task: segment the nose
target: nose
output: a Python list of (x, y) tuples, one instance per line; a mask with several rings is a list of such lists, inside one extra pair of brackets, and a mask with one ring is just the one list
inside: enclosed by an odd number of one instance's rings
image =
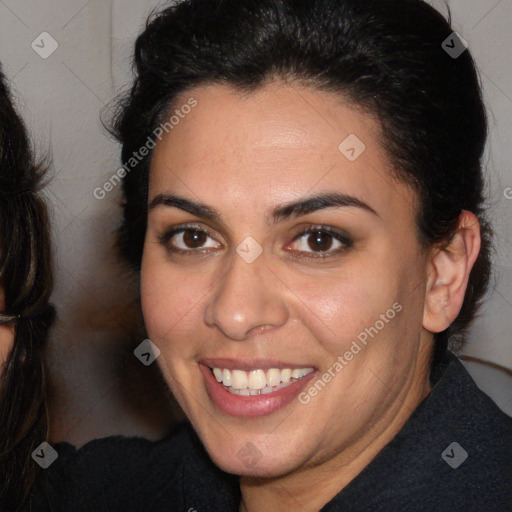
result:
[(262, 333), (261, 329), (275, 328), (284, 325), (288, 318), (288, 312), (285, 302), (285, 285), (266, 264), (263, 255), (251, 263), (247, 263), (236, 252), (232, 258), (230, 267), (219, 282), (205, 308), (205, 321), (207, 325), (217, 327), (228, 338), (238, 341), (244, 341), (254, 333)]

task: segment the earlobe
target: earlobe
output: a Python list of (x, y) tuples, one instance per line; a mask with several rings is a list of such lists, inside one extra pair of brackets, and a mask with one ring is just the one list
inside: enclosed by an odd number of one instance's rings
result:
[(432, 248), (431, 256), (429, 261), (423, 321), (423, 327), (434, 334), (446, 329), (456, 318), (462, 306), (471, 270), (478, 256), (481, 244), (479, 219), (472, 213), (464, 210), (460, 215), (457, 228), (451, 241), (445, 245)]

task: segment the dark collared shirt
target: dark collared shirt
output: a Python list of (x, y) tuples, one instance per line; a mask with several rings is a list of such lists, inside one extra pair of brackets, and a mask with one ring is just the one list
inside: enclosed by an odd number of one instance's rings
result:
[[(322, 508), (322, 512), (445, 512), (512, 512), (512, 419), (506, 415), (479, 389), (458, 359), (449, 352), (444, 361), (432, 369), (432, 391), (417, 408), (401, 430), (363, 471)], [(66, 443), (55, 445), (60, 456), (47, 472), (46, 492), (48, 503), (54, 512), (127, 511), (238, 512), (240, 500), (238, 477), (221, 472), (211, 461), (198, 438), (189, 425), (181, 425), (170, 437), (156, 443), (140, 438), (112, 437), (91, 441), (79, 450)]]

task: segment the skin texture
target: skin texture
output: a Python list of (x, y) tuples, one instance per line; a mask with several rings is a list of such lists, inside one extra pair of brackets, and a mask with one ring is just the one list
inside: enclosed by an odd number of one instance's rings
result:
[[(157, 361), (169, 385), (214, 460), (223, 469), (241, 476), (242, 510), (297, 510), (298, 504), (306, 511), (318, 510), (355, 477), (395, 435), (430, 389), (428, 374), (434, 333), (446, 328), (460, 310), (470, 270), (479, 249), (478, 220), (464, 211), (456, 237), (450, 247), (422, 249), (418, 241), (415, 220), (417, 201), (413, 190), (392, 178), (389, 160), (380, 144), (379, 126), (371, 117), (333, 95), (300, 86), (274, 82), (246, 96), (221, 84), (197, 87), (180, 96), (173, 109), (194, 96), (198, 104), (156, 147), (151, 165), (149, 203), (160, 194), (175, 194), (218, 210), (221, 221), (205, 220), (177, 208), (163, 205), (150, 209), (141, 273), (141, 290), (144, 316), (150, 338), (162, 352)], [(274, 413), (256, 418), (235, 417), (220, 411), (208, 396), (198, 361), (207, 358), (225, 358), (248, 362), (259, 359), (285, 362), (288, 367), (314, 367), (320, 378), (350, 347), (353, 340), (397, 303), (403, 307), (307, 405), (296, 399)], [(357, 207), (330, 208), (268, 224), (274, 207), (322, 192), (337, 192), (352, 195), (370, 206), (376, 214)], [(315, 259), (314, 235), (300, 235), (305, 228), (322, 224), (348, 232), (353, 242), (348, 248), (326, 234), (328, 257)], [(188, 223), (208, 231), (196, 249), (180, 233), (162, 243), (158, 238), (171, 228)], [(337, 147), (349, 134), (356, 134), (367, 148), (353, 163)], [(235, 250), (248, 235), (256, 239), (264, 252), (249, 265)], [(250, 443), (256, 447), (259, 461), (251, 466), (237, 453)], [(191, 251), (185, 255), (168, 252), (172, 246)]]
[[(12, 349), (14, 342), (14, 329), (11, 323), (4, 325), (0, 325), (0, 372), (2, 372), (4, 366), (8, 358), (9, 353)], [(0, 287), (0, 311), (3, 311), (5, 307), (5, 302), (4, 291)]]

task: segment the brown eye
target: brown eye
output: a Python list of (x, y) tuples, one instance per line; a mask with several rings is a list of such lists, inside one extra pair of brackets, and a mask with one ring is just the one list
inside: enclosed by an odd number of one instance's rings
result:
[(205, 242), (207, 238), (207, 234), (201, 231), (186, 230), (183, 235), (183, 242), (188, 248), (195, 249), (201, 247)]
[(316, 231), (318, 232), (313, 232), (308, 235), (308, 246), (314, 251), (326, 251), (330, 249), (332, 245), (333, 239), (332, 235), (321, 231)]
[(206, 249), (218, 248), (219, 245), (207, 231), (194, 227), (182, 227), (184, 226), (171, 229), (158, 237), (160, 242), (166, 249), (169, 253), (192, 254), (202, 252)]
[(334, 228), (318, 226), (307, 229), (295, 237), (292, 246), (293, 252), (298, 253), (303, 253), (307, 257), (318, 257), (322, 258), (340, 253), (353, 246), (353, 241), (346, 233)]

